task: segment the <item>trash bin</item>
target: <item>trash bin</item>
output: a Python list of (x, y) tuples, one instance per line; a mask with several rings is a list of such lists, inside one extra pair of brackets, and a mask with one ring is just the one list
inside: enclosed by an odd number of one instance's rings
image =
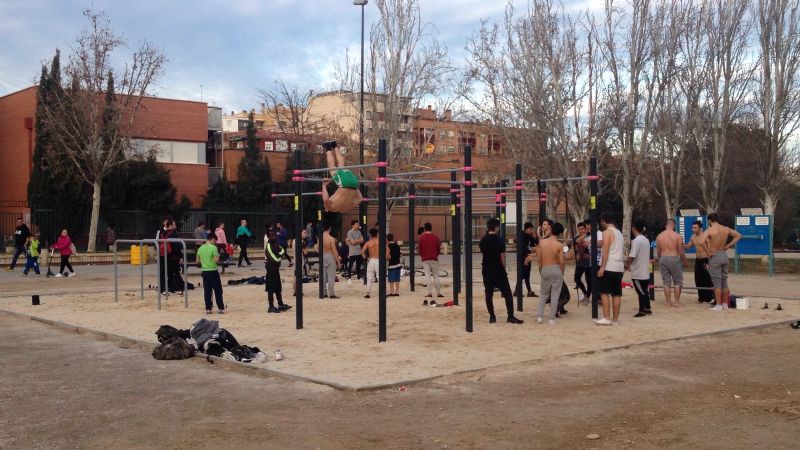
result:
[(140, 249), (140, 245), (132, 245), (130, 248), (130, 261), (131, 265), (140, 265), (148, 263), (148, 246), (144, 246)]

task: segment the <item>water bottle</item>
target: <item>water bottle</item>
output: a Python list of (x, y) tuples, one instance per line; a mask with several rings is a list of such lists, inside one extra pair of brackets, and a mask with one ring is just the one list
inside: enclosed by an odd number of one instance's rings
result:
[(281, 349), (277, 349), (275, 353), (275, 357), (276, 361), (280, 361), (284, 359), (284, 356), (280, 350)]
[(266, 363), (268, 358), (266, 354), (262, 352), (258, 352), (255, 357), (254, 360), (255, 362), (260, 363)]

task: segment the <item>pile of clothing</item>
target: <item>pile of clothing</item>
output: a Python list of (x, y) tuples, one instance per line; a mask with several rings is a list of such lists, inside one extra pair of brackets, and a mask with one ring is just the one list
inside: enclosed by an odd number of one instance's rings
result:
[(175, 328), (169, 325), (163, 325), (155, 332), (160, 344), (153, 350), (152, 355), (155, 359), (168, 360), (185, 359), (191, 357), (196, 353), (201, 353), (205, 354), (210, 363), (210, 356), (214, 356), (247, 363), (256, 362), (267, 362), (267, 356), (257, 348), (239, 344), (231, 332), (220, 327), (218, 321), (205, 319), (201, 319), (188, 330)]

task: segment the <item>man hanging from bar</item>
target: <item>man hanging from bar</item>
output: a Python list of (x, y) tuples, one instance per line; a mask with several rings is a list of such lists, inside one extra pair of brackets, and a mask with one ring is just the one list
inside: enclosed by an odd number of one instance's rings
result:
[(328, 141), (321, 144), (325, 151), (327, 163), (330, 170), (332, 184), (334, 185), (329, 187), (330, 181), (323, 182), (321, 193), (325, 209), (328, 213), (343, 213), (358, 207), (364, 199), (359, 190), (359, 182), (355, 174), (348, 169), (338, 169), (345, 166), (345, 162), (343, 154), (337, 149), (337, 141)]

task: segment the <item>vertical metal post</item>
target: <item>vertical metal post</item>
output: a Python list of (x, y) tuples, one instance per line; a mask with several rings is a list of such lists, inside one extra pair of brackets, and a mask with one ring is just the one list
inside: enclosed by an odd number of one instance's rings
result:
[[(361, 49), (360, 72), (360, 87), (359, 146), (359, 164), (364, 165), (364, 160), (365, 149), (364, 140), (365, 115), (364, 106), (364, 47), (365, 13), (364, 9), (366, 2), (361, 5)], [(368, 203), (362, 202), (359, 206), (359, 219), (362, 238), (366, 243), (368, 229), (367, 225)], [(366, 185), (362, 183), (359, 186), (363, 198), (367, 198)], [(364, 277), (364, 282), (366, 285), (366, 277)]]
[(774, 252), (773, 248), (774, 240), (774, 215), (768, 215), (769, 221), (769, 269), (768, 274), (771, 278), (775, 273)]
[[(499, 181), (495, 183), (496, 190), (495, 193), (495, 216), (499, 221), (501, 217), (501, 202), (502, 200), (500, 187), (500, 183)], [(502, 237), (502, 229), (498, 230), (498, 234)]]
[(140, 298), (144, 300), (144, 258), (143, 241), (139, 241), (140, 261)]
[[(378, 283), (379, 317), (379, 342), (385, 342), (387, 339), (386, 324), (387, 316), (386, 294), (387, 282), (387, 258), (386, 209), (387, 186), (386, 179), (386, 166), (380, 165), (378, 169), (379, 184), (378, 185), (378, 209), (379, 249), (378, 253), (379, 261)], [(378, 162), (386, 162), (386, 140), (382, 139), (379, 141), (378, 158)]]
[(650, 245), (649, 252), (649, 280), (648, 284), (649, 286), (648, 290), (648, 294), (650, 301), (655, 301), (655, 288), (654, 271), (655, 257), (654, 255), (655, 249), (654, 245)]
[(515, 165), (515, 189), (516, 211), (516, 221), (517, 257), (517, 311), (523, 312), (523, 282), (524, 260), (526, 253), (526, 245), (524, 233), (522, 213), (522, 195), (523, 191), (522, 178), (522, 168), (520, 162)]
[[(501, 236), (504, 240), (507, 239), (507, 219), (506, 215), (507, 201), (507, 195), (506, 190), (501, 190), (500, 194), (501, 206), (499, 218), (501, 223), (500, 227)], [(506, 188), (508, 184), (507, 180), (501, 180), (500, 185), (501, 187)]]
[(465, 294), (466, 306), (465, 310), (466, 316), (466, 332), (473, 332), (473, 297), (472, 270), (472, 253), (473, 249), (472, 240), (472, 179), (471, 146), (467, 144), (464, 148), (464, 180), (465, 184), (464, 188), (465, 226), (464, 234), (465, 248)]
[(453, 233), (455, 238), (455, 242), (453, 259), (454, 263), (453, 269), (454, 273), (454, 283), (457, 287), (457, 291), (460, 295), (462, 291), (462, 287), (461, 283), (462, 279), (462, 265), (463, 243), (462, 219), (461, 210), (462, 201), (460, 191), (456, 195), (457, 197), (456, 210), (456, 228)]
[(117, 246), (116, 241), (113, 245), (113, 253), (114, 275), (114, 283), (115, 299), (115, 303), (119, 303), (118, 294), (118, 278), (117, 255)]
[(598, 172), (597, 161), (597, 157), (593, 156), (590, 159), (590, 192), (590, 206), (589, 204), (590, 219), (592, 224), (591, 241), (590, 278), (591, 277), (592, 316), (593, 320), (598, 318), (598, 303), (599, 299), (597, 273), (598, 267), (597, 230), (599, 230), (599, 226), (597, 206), (598, 184), (597, 176)]
[(409, 199), (408, 208), (408, 218), (409, 240), (409, 273), (410, 291), (415, 292), (415, 259), (416, 247), (415, 249), (416, 229), (414, 228), (415, 222), (415, 200), (413, 197), (415, 194), (415, 185), (411, 182), (408, 186)]
[(161, 265), (162, 261), (160, 255), (160, 251), (159, 244), (158, 240), (154, 240), (156, 257), (157, 263), (157, 276), (158, 282), (157, 291), (157, 301), (159, 309), (161, 309), (161, 294), (163, 287), (161, 284), (161, 275), (160, 277), (161, 269)]
[[(296, 329), (303, 329), (303, 305), (302, 248), (301, 238), (302, 230), (302, 177), (298, 176), (293, 178), (294, 184), (294, 199), (295, 235), (295, 295)], [(297, 149), (294, 154), (294, 168), (297, 170), (302, 169), (302, 155), (301, 150)], [(322, 272), (321, 266), (319, 271)]]
[[(459, 260), (458, 251), (459, 241), (458, 226), (459, 218), (457, 214), (458, 194), (458, 190), (453, 188), (457, 185), (453, 184), (451, 191), (451, 220), (452, 240), (453, 278), (453, 301), (455, 306), (459, 304), (458, 296), (460, 287), (458, 282)], [(450, 173), (450, 182), (457, 182), (457, 175), (454, 171)]]
[(318, 229), (317, 234), (318, 244), (317, 249), (318, 247), (318, 295), (321, 300), (325, 296), (325, 286), (322, 274), (323, 260), (322, 244), (323, 238), (323, 211), (324, 205), (320, 199), (320, 205), (317, 212), (317, 221)]
[(539, 180), (537, 183), (537, 189), (539, 196), (539, 225), (541, 226), (545, 218), (547, 218), (547, 197), (546, 182)]
[(184, 286), (184, 298), (185, 308), (189, 309), (188, 308), (188, 298), (189, 294), (188, 283), (188, 276), (187, 253), (187, 248), (186, 243), (182, 238), (180, 242), (181, 242), (183, 250), (183, 272), (184, 278), (183, 276)]

